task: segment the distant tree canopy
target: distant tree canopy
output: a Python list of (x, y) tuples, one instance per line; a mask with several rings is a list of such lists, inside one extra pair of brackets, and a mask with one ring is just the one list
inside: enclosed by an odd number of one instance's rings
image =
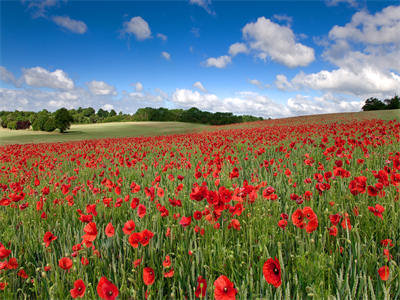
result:
[(62, 108), (53, 113), (50, 112), (45, 109), (39, 112), (34, 112), (16, 111), (12, 112), (6, 111), (0, 111), (0, 124), (3, 128), (16, 129), (28, 129), (31, 125), (33, 130), (38, 131), (46, 131), (50, 132), (59, 129), (62, 133), (69, 129), (71, 124), (87, 124), (92, 123), (115, 122), (138, 121), (169, 121), (186, 122), (216, 125), (222, 125), (262, 120), (262, 118), (248, 115), (236, 116), (231, 113), (225, 112), (218, 112), (214, 113), (203, 111), (193, 107), (187, 110), (179, 109), (155, 108), (146, 107), (138, 109), (134, 115), (129, 114), (117, 113), (113, 108), (110, 112), (101, 108), (96, 113), (95, 109), (91, 107), (85, 108), (80, 107), (77, 109), (70, 109)]
[(368, 98), (365, 102), (364, 106), (362, 108), (363, 111), (383, 110), (396, 109), (400, 109), (400, 97), (396, 95), (393, 98), (382, 101), (374, 97)]

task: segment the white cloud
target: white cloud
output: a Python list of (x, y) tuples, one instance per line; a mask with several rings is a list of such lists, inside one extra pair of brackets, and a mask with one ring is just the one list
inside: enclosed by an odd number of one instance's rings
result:
[(194, 87), (201, 91), (205, 93), (206, 91), (207, 93), (207, 91), (203, 85), (200, 81), (198, 81), (194, 83), (193, 86)]
[(226, 55), (215, 58), (209, 58), (205, 61), (205, 65), (208, 67), (224, 68), (229, 64), (231, 63), (231, 57)]
[(47, 12), (47, 9), (51, 7), (55, 6), (58, 4), (58, 0), (22, 0), (22, 3), (28, 3), (28, 8), (31, 12), (33, 17), (36, 18), (41, 17), (45, 17)]
[(171, 56), (168, 52), (163, 51), (161, 54), (161, 56), (167, 60), (170, 60)]
[(307, 66), (309, 64), (315, 59), (313, 49), (300, 43), (296, 43), (295, 36), (292, 30), (288, 27), (279, 25), (264, 17), (259, 17), (255, 23), (249, 23), (244, 26), (242, 30), (243, 36), (249, 43), (250, 48), (255, 51), (258, 57), (262, 59), (269, 57), (273, 60), (289, 67)]
[(215, 12), (210, 8), (211, 0), (189, 0), (189, 3), (192, 4), (197, 5), (201, 7), (207, 11), (207, 13), (212, 14), (210, 15), (215, 15)]
[(41, 67), (36, 67), (28, 69), (22, 69), (23, 76), (22, 74), (22, 79), (27, 85), (35, 87), (41, 87), (59, 89), (64, 89), (69, 90), (74, 88), (74, 83), (63, 70), (57, 69), (55, 71), (51, 72)]
[(4, 67), (2, 66), (0, 66), (0, 80), (4, 82), (12, 84), (17, 87), (21, 86), (20, 85), (20, 82), (18, 82), (14, 75)]
[(291, 80), (290, 84), (297, 88), (308, 88), (316, 90), (349, 94), (366, 99), (371, 96), (383, 98), (392, 96), (400, 91), (400, 41), (398, 33), (400, 32), (400, 6), (387, 7), (373, 15), (363, 11), (355, 13), (350, 22), (343, 26), (335, 25), (329, 33), (329, 39), (325, 43), (324, 58), (336, 66), (334, 70), (322, 70), (318, 72), (309, 74), (299, 73)]
[(135, 87), (135, 91), (137, 92), (141, 92), (143, 89), (143, 85), (141, 82), (137, 82), (132, 85)]
[(150, 28), (148, 24), (142, 17), (138, 16), (136, 17), (132, 17), (131, 20), (123, 23), (123, 33), (129, 34), (133, 34), (136, 38), (136, 39), (141, 41), (146, 39), (151, 38), (151, 32)]
[(285, 22), (288, 24), (291, 24), (293, 22), (293, 18), (284, 14), (274, 14), (272, 17), (272, 19), (274, 19), (278, 21)]
[(161, 33), (157, 33), (157, 37), (164, 41), (168, 40), (167, 39), (167, 36)]
[(242, 43), (233, 43), (229, 48), (229, 54), (233, 57), (240, 53), (248, 53), (248, 49), (246, 45)]
[(108, 103), (104, 105), (103, 104), (102, 109), (105, 110), (110, 111), (114, 109), (114, 106), (112, 104), (108, 104)]
[(380, 45), (381, 44), (392, 43), (399, 44), (400, 40), (399, 36), (400, 30), (400, 6), (391, 6), (384, 8), (381, 12), (377, 12), (374, 16), (365, 11), (361, 11), (354, 14), (350, 23), (349, 23), (344, 26), (334, 26), (329, 33), (329, 37), (334, 40), (343, 39), (370, 44)]
[(327, 0), (325, 1), (328, 6), (336, 6), (340, 3), (346, 3), (352, 7), (357, 7), (358, 5), (357, 0)]
[(56, 24), (60, 26), (69, 30), (74, 33), (83, 34), (87, 31), (87, 25), (82, 21), (74, 20), (67, 16), (55, 16), (51, 18)]
[(87, 83), (87, 85), (90, 91), (93, 95), (117, 95), (117, 93), (114, 86), (110, 85), (103, 81), (98, 81), (94, 80), (92, 81)]
[(288, 80), (286, 76), (282, 74), (278, 74), (276, 77), (276, 79), (275, 84), (278, 89), (283, 90), (288, 90), (293, 89), (293, 87), (291, 83)]

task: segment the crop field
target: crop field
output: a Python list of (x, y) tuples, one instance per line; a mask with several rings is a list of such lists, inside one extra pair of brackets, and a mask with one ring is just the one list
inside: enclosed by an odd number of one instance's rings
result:
[(400, 299), (400, 120), (395, 118), (398, 111), (389, 116), (365, 115), (334, 115), (266, 121), (211, 129), (199, 132), (159, 136), (112, 138), (54, 143), (0, 146), (0, 299), (44, 298), (65, 299), (82, 297), (86, 299), (229, 299), (384, 299)]
[(48, 132), (28, 130), (13, 130), (0, 128), (0, 145), (9, 144), (25, 144), (29, 143), (60, 142), (66, 142), (80, 140), (91, 139), (110, 138), (114, 137), (149, 136), (172, 134), (183, 133), (187, 133), (207, 127), (205, 125), (199, 124), (176, 122), (114, 122), (112, 123), (84, 124), (73, 124), (70, 130), (63, 134), (59, 133), (58, 131), (49, 133)]

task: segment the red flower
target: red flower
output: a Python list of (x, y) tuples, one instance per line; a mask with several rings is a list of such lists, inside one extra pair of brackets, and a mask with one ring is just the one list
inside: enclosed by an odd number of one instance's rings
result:
[(224, 275), (222, 275), (216, 279), (214, 283), (215, 290), (214, 291), (214, 298), (217, 300), (223, 300), (236, 299), (237, 290), (234, 288), (234, 284)]
[(25, 271), (26, 270), (22, 269), (16, 274), (19, 276), (24, 279), (27, 279), (28, 277), (28, 276)]
[(43, 238), (44, 244), (45, 242), (45, 247), (48, 247), (52, 241), (57, 239), (57, 236), (55, 236), (50, 232), (46, 232)]
[(138, 248), (139, 243), (142, 239), (142, 237), (141, 233), (132, 233), (129, 237), (128, 242), (129, 240), (130, 245), (135, 248)]
[(169, 255), (168, 254), (165, 258), (165, 261), (164, 259), (163, 264), (164, 268), (167, 268), (171, 266), (171, 260)]
[(140, 203), (137, 209), (137, 213), (139, 217), (139, 218), (143, 218), (146, 214), (146, 209), (145, 205), (141, 204)]
[(105, 277), (103, 275), (99, 281), (98, 285), (97, 286), (97, 292), (100, 298), (108, 300), (112, 300), (116, 298), (117, 297), (119, 293), (118, 288)]
[(82, 235), (83, 240), (91, 242), (93, 242), (96, 238), (98, 232), (97, 230), (96, 223), (92, 222), (89, 222), (84, 228), (84, 232), (86, 233), (83, 237)]
[(105, 229), (105, 233), (107, 237), (111, 237), (114, 236), (115, 232), (115, 230), (111, 222), (109, 223), (108, 223)]
[(148, 245), (150, 240), (154, 237), (154, 233), (149, 230), (146, 229), (144, 230), (139, 234), (141, 234), (141, 238), (140, 243), (144, 246)]
[(179, 223), (182, 227), (186, 227), (190, 225), (191, 223), (191, 217), (189, 216), (190, 217), (185, 217), (183, 216), (180, 221)]
[(297, 209), (292, 215), (292, 221), (295, 226), (300, 228), (304, 228), (305, 224), (303, 222), (305, 216), (304, 215), (302, 210), (301, 209)]
[(73, 263), (71, 259), (67, 257), (64, 257), (59, 260), (59, 267), (65, 270), (69, 270), (72, 267)]
[(383, 213), (385, 209), (384, 208), (384, 207), (378, 204), (376, 204), (375, 207), (368, 206), (368, 209), (376, 216), (382, 219), (383, 219), (382, 213)]
[(270, 258), (264, 263), (263, 268), (263, 274), (266, 281), (271, 284), (277, 288), (281, 285), (281, 269), (279, 260), (275, 257), (275, 260), (271, 258)]
[(379, 275), (383, 281), (384, 281), (388, 280), (390, 273), (389, 267), (387, 266), (382, 266), (378, 271)]
[(195, 291), (195, 295), (196, 297), (201, 298), (205, 297), (207, 288), (207, 283), (205, 279), (201, 276), (199, 276), (197, 280), (198, 284), (196, 289)]
[(155, 276), (154, 271), (153, 269), (149, 267), (145, 267), (143, 270), (143, 280), (145, 285), (151, 285), (153, 284), (155, 280)]
[(278, 221), (278, 226), (283, 229), (285, 229), (288, 223), (285, 219), (280, 219), (282, 220)]
[(135, 224), (133, 220), (131, 220), (127, 221), (124, 225), (123, 230), (124, 234), (128, 235), (132, 233), (133, 232), (135, 228)]
[(336, 214), (334, 215), (330, 215), (329, 218), (332, 224), (332, 225), (336, 226), (340, 221), (341, 217), (340, 214)]
[(2, 245), (0, 247), (0, 259), (2, 260), (6, 258), (11, 254), (11, 250), (7, 249)]
[(164, 277), (166, 278), (170, 278), (173, 277), (174, 273), (174, 269), (172, 267), (169, 271), (164, 273)]
[(77, 297), (81, 298), (83, 297), (85, 293), (86, 287), (82, 279), (79, 279), (74, 282), (74, 288), (70, 290), (71, 297), (73, 298), (77, 298)]

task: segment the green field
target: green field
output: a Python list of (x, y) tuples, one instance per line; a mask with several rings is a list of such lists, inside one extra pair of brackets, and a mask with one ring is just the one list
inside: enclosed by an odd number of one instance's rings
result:
[(207, 126), (200, 124), (176, 122), (117, 122), (115, 123), (87, 124), (82, 124), (72, 125), (70, 130), (66, 133), (62, 134), (57, 131), (51, 133), (28, 130), (12, 130), (0, 128), (0, 144), (23, 144), (32, 143), (55, 142), (63, 142), (79, 140), (120, 137), (147, 136), (175, 134), (191, 132), (195, 130), (201, 130)]

